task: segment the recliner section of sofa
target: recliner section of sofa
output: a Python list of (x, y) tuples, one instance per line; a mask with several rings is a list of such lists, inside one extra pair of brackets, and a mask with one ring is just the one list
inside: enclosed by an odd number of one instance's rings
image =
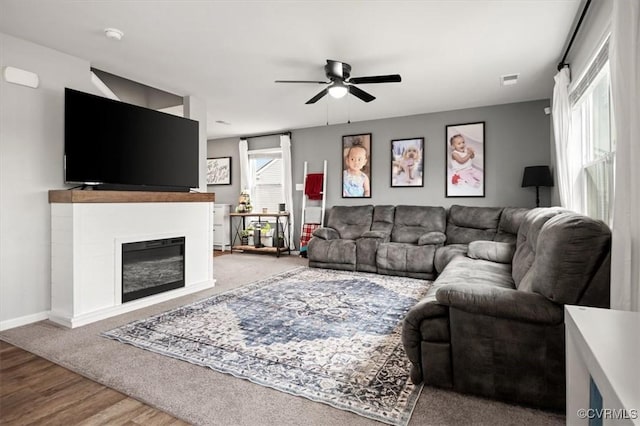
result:
[(558, 208), (532, 209), (521, 217), (518, 211), (505, 224), (504, 231), (509, 234), (518, 226), (514, 251), (510, 236), (504, 241), (473, 241), (467, 245), (467, 256), (455, 256), (444, 268), (427, 295), (408, 312), (403, 325), (403, 345), (412, 365), (411, 377), (413, 381), (506, 401), (563, 411), (565, 400), (565, 353), (563, 304), (571, 304), (609, 308), (609, 283), (611, 232), (605, 224), (582, 215)]
[(371, 231), (374, 209), (372, 205), (363, 206), (334, 206), (329, 213), (326, 226), (316, 229), (313, 234), (314, 235), (309, 242), (307, 251), (309, 260), (309, 266), (333, 269), (355, 271), (357, 259), (356, 250), (356, 241), (366, 233)]
[(414, 206), (371, 206), (367, 206), (336, 206), (331, 209), (326, 226), (315, 230), (308, 246), (309, 265), (313, 267), (359, 271), (431, 279), (435, 277), (433, 262), (436, 249), (446, 242), (446, 210), (442, 207)]
[(432, 279), (436, 276), (433, 263), (436, 249), (444, 244), (446, 240), (446, 210), (442, 207), (414, 206), (399, 205), (395, 209), (395, 214), (390, 241), (380, 243), (376, 256), (377, 272), (381, 274), (414, 277), (412, 278)]
[(518, 230), (524, 216), (530, 209), (526, 208), (506, 207), (477, 207), (454, 205), (449, 209), (447, 217), (446, 239), (446, 245), (438, 249), (435, 254), (434, 265), (437, 273), (442, 272), (447, 264), (454, 258), (458, 256), (466, 256), (469, 242), (480, 240), (515, 243)]

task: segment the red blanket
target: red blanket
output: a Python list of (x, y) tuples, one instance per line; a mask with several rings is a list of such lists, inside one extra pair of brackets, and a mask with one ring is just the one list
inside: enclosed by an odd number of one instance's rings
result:
[(322, 200), (323, 181), (323, 177), (324, 177), (322, 173), (316, 173), (314, 174), (308, 174), (306, 178), (305, 187), (305, 195), (311, 200)]
[(300, 239), (300, 251), (306, 251), (306, 247), (308, 243), (312, 236), (313, 231), (321, 226), (320, 224), (304, 224), (303, 226), (302, 233)]

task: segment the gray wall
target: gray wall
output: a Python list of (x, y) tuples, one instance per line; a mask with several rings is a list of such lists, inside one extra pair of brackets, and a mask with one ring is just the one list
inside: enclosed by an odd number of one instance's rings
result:
[[(535, 206), (535, 188), (520, 188), (524, 166), (550, 164), (550, 116), (544, 114), (544, 108), (549, 106), (549, 99), (527, 102), (361, 122), (292, 130), (293, 181), (303, 183), (303, 163), (308, 160), (308, 173), (322, 172), (322, 160), (328, 160), (327, 205), (388, 204), (409, 204), (449, 206), (455, 204), (486, 206)], [(485, 175), (486, 181), (485, 198), (445, 198), (445, 125), (485, 121)], [(372, 168), (371, 185), (372, 197), (365, 199), (343, 199), (341, 195), (342, 152), (342, 135), (372, 133)], [(424, 136), (425, 146), (424, 187), (390, 188), (390, 140)], [(236, 205), (240, 189), (238, 150), (238, 137), (208, 141), (208, 157), (232, 156), (232, 186), (208, 185), (208, 191), (216, 192), (216, 202)], [(249, 138), (249, 149), (279, 146), (279, 137)], [(296, 191), (294, 195), (294, 212), (296, 223), (296, 242), (299, 233), (302, 192)], [(540, 188), (541, 206), (550, 206), (550, 192), (548, 188)]]
[(50, 270), (51, 266), (49, 189), (63, 189), (64, 103), (64, 87), (70, 87), (87, 92), (97, 93), (90, 83), (89, 62), (0, 33), (0, 67), (11, 66), (34, 72), (40, 76), (40, 87), (35, 89), (8, 83), (0, 78), (0, 297), (0, 328), (8, 328), (17, 322), (44, 319), (50, 307)]
[[(64, 184), (63, 167), (64, 137), (64, 88), (68, 87), (96, 94), (100, 94), (90, 81), (90, 62), (33, 43), (0, 33), (0, 68), (11, 66), (37, 73), (40, 79), (40, 86), (36, 89), (8, 83), (0, 76), (0, 330), (47, 318), (50, 307), (51, 263), (51, 224), (48, 190), (71, 187)], [(204, 123), (206, 116), (206, 104), (197, 98), (187, 97), (189, 114)], [(200, 125), (200, 149), (203, 153), (207, 145), (205, 125)], [(205, 188), (206, 164), (202, 153), (200, 168), (201, 188)]]

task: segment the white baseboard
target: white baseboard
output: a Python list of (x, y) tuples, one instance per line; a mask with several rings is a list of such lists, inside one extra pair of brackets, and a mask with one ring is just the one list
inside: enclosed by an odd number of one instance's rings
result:
[(49, 311), (45, 311), (39, 313), (27, 315), (22, 317), (5, 320), (0, 322), (0, 331), (2, 331), (37, 322), (45, 320), (49, 318)]

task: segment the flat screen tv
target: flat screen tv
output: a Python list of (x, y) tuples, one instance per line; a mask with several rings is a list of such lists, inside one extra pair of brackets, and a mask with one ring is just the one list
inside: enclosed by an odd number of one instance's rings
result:
[(66, 88), (65, 93), (65, 129), (64, 164), (65, 182), (91, 186), (97, 189), (163, 191), (186, 191), (199, 186), (199, 151), (198, 122), (192, 120)]

